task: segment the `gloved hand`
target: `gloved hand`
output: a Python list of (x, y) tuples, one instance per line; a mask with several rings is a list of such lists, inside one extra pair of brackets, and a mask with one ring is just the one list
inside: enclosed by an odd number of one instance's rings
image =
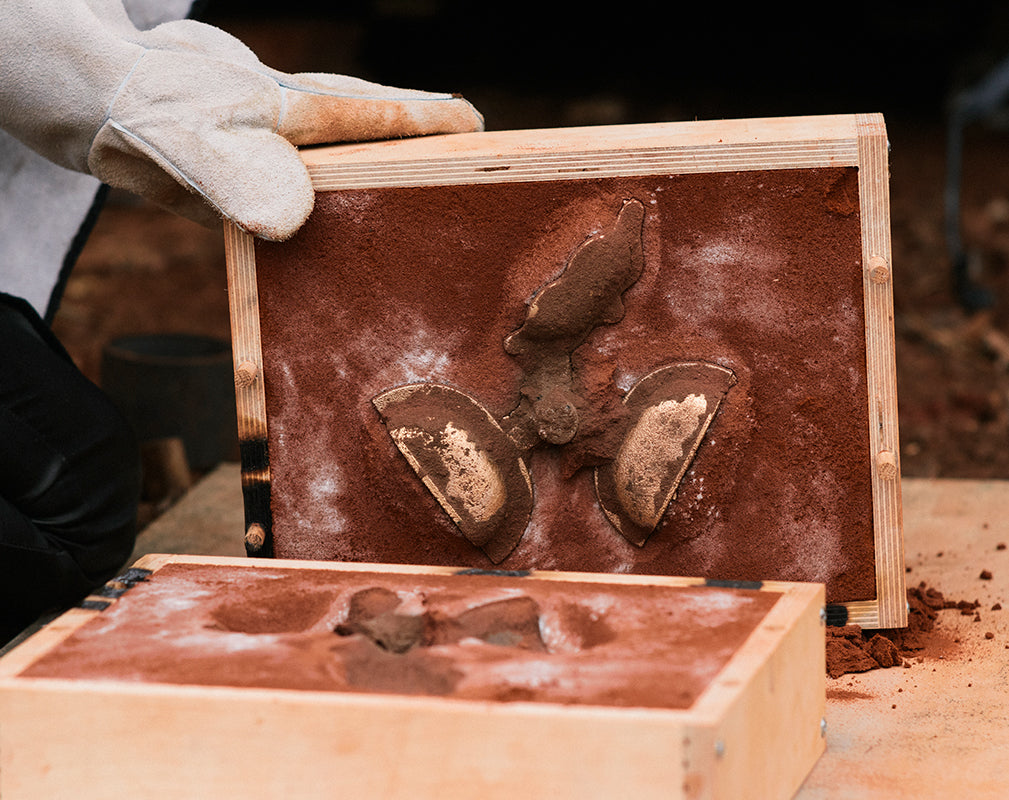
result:
[(163, 207), (207, 225), (224, 216), (254, 235), (275, 240), (287, 239), (301, 226), (313, 207), (314, 195), (307, 173), (293, 145), (365, 140), (480, 130), (483, 120), (471, 105), (457, 96), (391, 88), (344, 76), (309, 73), (290, 75), (268, 68), (241, 42), (217, 28), (188, 20), (166, 23), (147, 31), (137, 31), (118, 0), (6, 0), (0, 8), (0, 126), (54, 162), (145, 197)]

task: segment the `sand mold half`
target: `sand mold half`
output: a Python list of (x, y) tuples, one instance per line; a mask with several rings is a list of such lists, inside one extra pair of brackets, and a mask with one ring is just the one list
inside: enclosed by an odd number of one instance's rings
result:
[(411, 575), (298, 568), (171, 564), (164, 566), (26, 670), (23, 676), (306, 690), (406, 694), (502, 701), (526, 701), (688, 709), (780, 598), (776, 592), (729, 588), (584, 583), (492, 575)]

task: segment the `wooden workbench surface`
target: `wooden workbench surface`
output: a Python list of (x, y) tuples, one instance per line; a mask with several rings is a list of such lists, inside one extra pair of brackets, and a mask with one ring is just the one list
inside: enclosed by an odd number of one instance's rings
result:
[[(904, 479), (903, 486), (905, 544), (909, 587), (923, 581), (952, 600), (980, 601), (980, 622), (955, 610), (940, 611), (936, 635), (948, 644), (943, 657), (931, 657), (910, 666), (827, 679), (827, 750), (799, 792), (798, 800), (947, 797), (976, 799), (1009, 797), (1009, 608), (992, 611), (994, 604), (1009, 605), (1009, 549), (998, 550), (998, 544), (1009, 544), (1009, 482)], [(156, 551), (230, 555), (242, 553), (242, 504), (238, 466), (229, 464), (219, 468), (141, 536), (136, 555)], [(990, 580), (979, 577), (984, 569), (992, 574)]]
[[(904, 798), (1008, 798), (1009, 790), (1009, 610), (991, 610), (995, 604), (1009, 605), (1009, 550), (999, 550), (997, 545), (1009, 543), (1009, 482), (905, 479), (903, 483), (905, 545), (909, 587), (924, 581), (952, 600), (980, 601), (980, 622), (955, 610), (939, 611), (936, 633), (951, 645), (943, 658), (928, 658), (911, 666), (845, 676), (827, 682), (827, 749), (798, 794), (799, 800), (846, 798), (900, 800)], [(980, 579), (983, 569), (991, 572), (991, 579)]]

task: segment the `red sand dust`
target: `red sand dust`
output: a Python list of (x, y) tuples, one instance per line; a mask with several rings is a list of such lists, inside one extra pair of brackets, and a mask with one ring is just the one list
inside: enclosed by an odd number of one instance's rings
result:
[(285, 558), (438, 565), (495, 566), (458, 529), (395, 446), (372, 401), (391, 388), (411, 383), (444, 384), (474, 396), (498, 420), (520, 405), (523, 372), (502, 344), (525, 320), (531, 296), (558, 276), (572, 253), (588, 236), (611, 226), (627, 200), (643, 205), (643, 273), (623, 295), (624, 315), (617, 324), (596, 326), (570, 357), (579, 386), (596, 398), (627, 391), (646, 375), (669, 362), (718, 363), (736, 376), (659, 526), (641, 548), (626, 541), (608, 522), (597, 501), (591, 468), (571, 472), (570, 445), (536, 448), (528, 464), (534, 495), (532, 518), (514, 550), (497, 567), (824, 582), (829, 602), (875, 599), (876, 583), (869, 457), (864, 313), (857, 169), (829, 168), (456, 186), (367, 189), (320, 193), (311, 219), (289, 243), (256, 242), (268, 429), (274, 556)]
[(863, 631), (858, 625), (828, 626), (826, 636), (826, 669), (829, 677), (837, 678), (845, 674), (864, 672), (876, 669), (907, 665), (911, 659), (927, 655), (938, 656), (956, 645), (935, 632), (935, 623), (940, 610), (956, 609), (965, 615), (975, 615), (979, 602), (949, 600), (939, 591), (922, 583), (907, 590), (909, 608), (908, 627), (900, 629)]
[(690, 708), (774, 606), (781, 594), (736, 588), (598, 584), (492, 575), (410, 575), (271, 567), (244, 568), (169, 563), (29, 667), (24, 676), (177, 684), (418, 695), (497, 701), (528, 701), (627, 707)]

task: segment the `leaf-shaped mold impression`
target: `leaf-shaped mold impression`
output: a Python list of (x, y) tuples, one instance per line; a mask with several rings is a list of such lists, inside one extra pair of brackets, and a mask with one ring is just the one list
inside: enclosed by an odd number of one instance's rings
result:
[(613, 461), (597, 468), (595, 478), (597, 497), (606, 516), (624, 537), (641, 547), (657, 526), (676, 492), (723, 398), (736, 379), (732, 371), (714, 364), (702, 362), (682, 362), (661, 367), (639, 380), (623, 399), (630, 413), (624, 439)]
[(425, 485), (468, 540), (483, 550), (493, 563), (498, 563), (509, 555), (521, 537), (532, 513), (532, 486), (522, 453), (485, 408), (474, 398), (454, 388), (438, 384), (413, 384), (390, 389), (372, 399), (396, 446)]

